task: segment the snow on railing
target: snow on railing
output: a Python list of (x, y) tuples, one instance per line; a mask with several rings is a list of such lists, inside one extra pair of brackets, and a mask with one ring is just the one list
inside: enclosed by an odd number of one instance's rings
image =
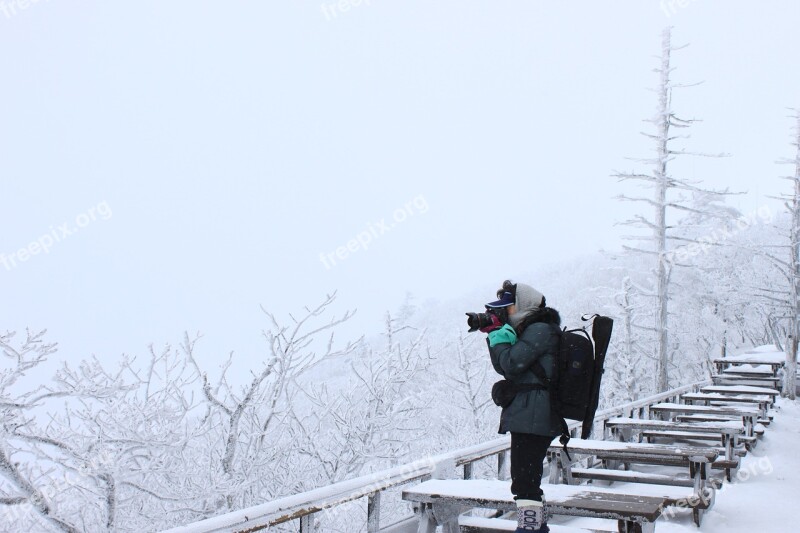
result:
[[(376, 533), (387, 530), (380, 527), (380, 499), (383, 491), (416, 481), (428, 480), (445, 465), (462, 466), (464, 479), (471, 479), (473, 462), (497, 455), (497, 478), (504, 478), (511, 438), (505, 436), (485, 443), (426, 458), (407, 464), (305, 492), (168, 530), (162, 533), (242, 533), (263, 530), (270, 526), (298, 520), (300, 532), (315, 531), (315, 513), (362, 498), (367, 496), (367, 533)], [(682, 393), (698, 391), (700, 387), (710, 384), (712, 380), (704, 380), (619, 406), (605, 409), (597, 413), (594, 420), (595, 435), (601, 435), (605, 438), (605, 421), (618, 416), (648, 418), (650, 406), (665, 401), (677, 402)], [(569, 426), (574, 437), (580, 430), (581, 422), (573, 422)]]

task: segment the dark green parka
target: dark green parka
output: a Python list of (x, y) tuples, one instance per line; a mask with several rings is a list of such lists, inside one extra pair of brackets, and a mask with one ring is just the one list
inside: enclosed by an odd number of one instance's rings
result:
[[(495, 370), (506, 379), (516, 383), (527, 383), (542, 384), (530, 368), (537, 361), (543, 368), (549, 378), (553, 376), (555, 362), (559, 348), (560, 318), (557, 311), (551, 308), (546, 307), (535, 311), (531, 316), (520, 323), (528, 324), (514, 343), (505, 342), (499, 343), (491, 342), (493, 331), (487, 339), (492, 363)], [(545, 390), (532, 391), (519, 393), (508, 407), (502, 409), (499, 433), (515, 432), (554, 437), (561, 434), (561, 427), (559, 419), (551, 414), (549, 392)]]

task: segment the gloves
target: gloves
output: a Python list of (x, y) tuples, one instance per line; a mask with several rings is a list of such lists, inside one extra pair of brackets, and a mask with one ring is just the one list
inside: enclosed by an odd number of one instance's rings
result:
[(487, 315), (490, 316), (492, 321), (491, 325), (481, 328), (478, 330), (485, 333), (489, 333), (502, 327), (502, 324), (500, 320), (497, 316), (493, 314)]
[(496, 345), (506, 343), (515, 344), (517, 340), (517, 333), (508, 323), (500, 328), (489, 332), (488, 339), (489, 347), (493, 347)]

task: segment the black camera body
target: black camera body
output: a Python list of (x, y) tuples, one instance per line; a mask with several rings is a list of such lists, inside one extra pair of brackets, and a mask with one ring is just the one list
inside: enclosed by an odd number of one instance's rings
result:
[(469, 328), (468, 332), (474, 332), (482, 328), (490, 326), (494, 323), (492, 316), (496, 316), (501, 323), (505, 324), (508, 320), (508, 313), (506, 308), (487, 308), (485, 313), (473, 313), (467, 312), (467, 324)]

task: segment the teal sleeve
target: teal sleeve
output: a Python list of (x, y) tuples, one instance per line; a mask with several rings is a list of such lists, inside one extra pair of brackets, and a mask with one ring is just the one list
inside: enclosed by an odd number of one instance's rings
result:
[(517, 340), (517, 335), (514, 329), (509, 324), (505, 324), (504, 326), (496, 330), (492, 331), (488, 334), (489, 346), (492, 347), (499, 344), (508, 343), (513, 345)]

